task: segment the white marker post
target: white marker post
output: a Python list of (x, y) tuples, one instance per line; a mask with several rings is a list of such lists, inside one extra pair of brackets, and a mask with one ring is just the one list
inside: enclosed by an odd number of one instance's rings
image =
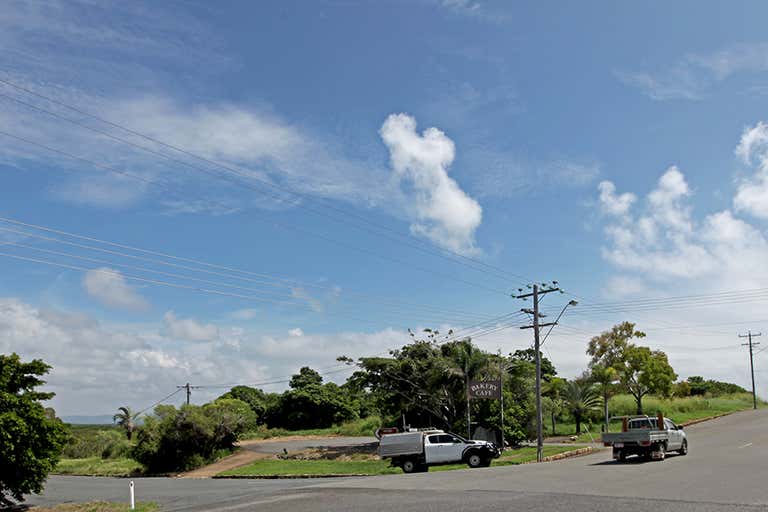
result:
[(134, 488), (134, 482), (130, 481), (129, 487), (130, 491), (130, 509), (133, 510), (135, 509)]

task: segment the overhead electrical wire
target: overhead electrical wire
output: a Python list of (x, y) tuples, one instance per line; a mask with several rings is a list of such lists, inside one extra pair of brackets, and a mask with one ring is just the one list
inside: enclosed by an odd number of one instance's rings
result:
[[(408, 237), (388, 226), (373, 221), (355, 212), (344, 209), (315, 197), (260, 178), (179, 147), (95, 115), (56, 99), (36, 92), (7, 80), (0, 79), (1, 83), (91, 118), (130, 134), (214, 166), (230, 174), (249, 180), (255, 180), (264, 186), (282, 191), (335, 212), (342, 216), (332, 216), (324, 212), (310, 208), (305, 204), (295, 204), (295, 205), (339, 222), (346, 223), (369, 232), (365, 226), (351, 224), (348, 217), (352, 216), (379, 229), (375, 234), (393, 240), (393, 238), (380, 230), (392, 232), (399, 243), (404, 243), (417, 250), (439, 256), (455, 263), (462, 264), (476, 271), (488, 273), (507, 280), (512, 277), (526, 281), (525, 277), (476, 259), (445, 248), (436, 249), (433, 245), (420, 240)], [(209, 170), (147, 147), (116, 136), (108, 131), (102, 130), (0, 92), (0, 96), (37, 111), (67, 122), (122, 143), (168, 160), (176, 162), (196, 170), (210, 174)], [(259, 188), (249, 187), (262, 194), (270, 195)], [(272, 195), (279, 201), (285, 201), (284, 197)], [(250, 182), (235, 182), (240, 185), (248, 186)], [(216, 177), (223, 178), (219, 173)]]
[[(284, 228), (291, 229), (313, 236), (334, 244), (338, 245), (382, 259), (404, 265), (454, 281), (461, 282), (480, 289), (498, 294), (508, 295), (506, 291), (488, 286), (456, 276), (437, 271), (431, 268), (418, 265), (353, 244), (340, 241), (312, 230), (308, 230), (294, 225), (274, 220), (269, 220), (255, 216), (255, 219), (268, 224), (274, 224)], [(142, 177), (90, 159), (83, 157), (18, 136), (5, 131), (0, 131), (0, 135), (8, 137), (45, 150), (87, 163), (132, 179), (136, 179), (145, 183), (162, 188), (173, 194), (185, 199), (168, 184)], [(212, 203), (227, 206), (217, 201), (211, 201)]]

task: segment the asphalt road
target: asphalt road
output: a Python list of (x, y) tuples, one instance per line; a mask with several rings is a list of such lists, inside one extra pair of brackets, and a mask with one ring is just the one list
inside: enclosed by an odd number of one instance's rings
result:
[[(341, 511), (376, 510), (421, 511), (518, 510), (555, 512), (610, 511), (768, 511), (768, 470), (768, 409), (741, 413), (687, 428), (691, 450), (688, 456), (669, 456), (666, 461), (621, 464), (610, 461), (610, 453), (605, 451), (589, 456), (552, 463), (420, 474), (325, 480), (216, 480), (136, 479), (138, 499), (160, 502), (165, 510), (193, 510), (222, 511), (247, 510), (293, 512), (328, 510)], [(126, 500), (128, 480), (100, 478), (52, 477), (44, 495), (30, 499), (30, 503), (42, 504), (93, 499)]]

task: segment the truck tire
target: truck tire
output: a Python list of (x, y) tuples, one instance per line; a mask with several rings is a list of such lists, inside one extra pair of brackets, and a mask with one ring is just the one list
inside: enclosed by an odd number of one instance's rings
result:
[(477, 468), (482, 467), (484, 458), (479, 452), (474, 451), (468, 454), (466, 460), (467, 463), (470, 468)]
[(411, 459), (407, 459), (402, 462), (401, 467), (404, 473), (413, 473), (418, 471), (420, 466), (415, 460)]
[(627, 459), (627, 455), (625, 451), (621, 450), (618, 453), (618, 460), (623, 463), (625, 463)]
[(663, 442), (657, 446), (657, 450), (656, 451), (658, 454), (658, 459), (656, 460), (663, 461), (664, 461), (666, 457), (666, 446)]
[(687, 455), (688, 451), (688, 446), (687, 439), (684, 439), (681, 446), (680, 450), (678, 450), (678, 454), (682, 456), (683, 456)]

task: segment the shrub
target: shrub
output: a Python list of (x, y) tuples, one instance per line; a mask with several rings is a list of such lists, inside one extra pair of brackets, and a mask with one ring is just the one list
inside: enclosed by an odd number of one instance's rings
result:
[(213, 461), (219, 456), (232, 452), (235, 443), (243, 433), (256, 428), (256, 416), (247, 403), (234, 399), (220, 399), (203, 406), (186, 405), (178, 409), (172, 406), (157, 406), (154, 416), (148, 417), (138, 432), (136, 445), (132, 452), (134, 458), (146, 466), (149, 472), (161, 473), (190, 470)]

